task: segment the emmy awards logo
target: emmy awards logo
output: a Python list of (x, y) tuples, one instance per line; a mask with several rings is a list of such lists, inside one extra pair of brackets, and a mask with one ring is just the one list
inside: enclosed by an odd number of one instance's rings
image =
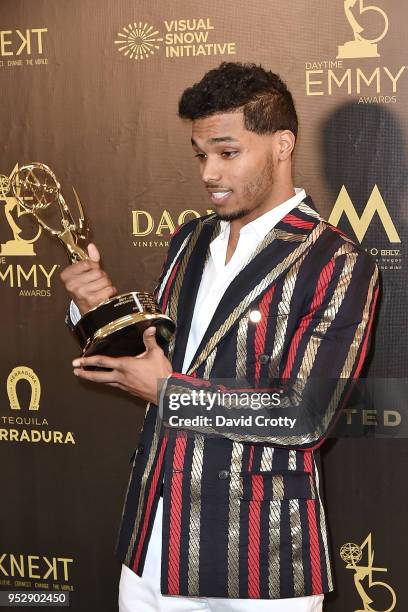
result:
[[(374, 555), (372, 548), (371, 532), (361, 545), (351, 543), (347, 543), (342, 546), (340, 550), (340, 556), (346, 563), (346, 569), (354, 570), (354, 580), (355, 586), (364, 606), (361, 610), (357, 610), (354, 612), (392, 612), (396, 604), (396, 595), (394, 590), (387, 583), (373, 580), (373, 572), (388, 572), (387, 568), (373, 567)], [(384, 593), (384, 589), (389, 593), (390, 601), (388, 607), (379, 609), (371, 606), (374, 600), (367, 593), (362, 583), (368, 576), (368, 590), (372, 591), (374, 598), (376, 593), (380, 588)], [(357, 565), (363, 559), (363, 552), (366, 547), (367, 553), (367, 564)]]
[(35, 372), (30, 368), (26, 366), (16, 366), (10, 373), (7, 380), (7, 391), (11, 410), (20, 410), (21, 408), (17, 393), (17, 383), (21, 380), (26, 380), (29, 384), (31, 388), (31, 396), (28, 410), (38, 411), (39, 407), (41, 391), (41, 387), (39, 379)]
[[(13, 238), (5, 243), (0, 244), (0, 255), (5, 256), (35, 256), (33, 244), (40, 236), (42, 228), (38, 227), (34, 237), (31, 238), (22, 236), (23, 231), (16, 221), (23, 216), (29, 213), (24, 209), (16, 196), (12, 192), (11, 178), (4, 175), (0, 175), (0, 201), (5, 203), (4, 211), (6, 219), (11, 231)], [(18, 169), (18, 164), (12, 172), (12, 176)], [(19, 184), (16, 188), (19, 189)]]
[[(338, 59), (357, 58), (366, 58), (379, 57), (376, 43), (383, 39), (387, 33), (389, 24), (387, 15), (381, 8), (372, 5), (368, 6), (364, 6), (364, 0), (348, 0), (344, 0), (344, 9), (347, 20), (353, 32), (354, 40), (349, 41), (342, 45), (338, 46)], [(375, 12), (380, 14), (383, 20), (384, 24), (383, 30), (380, 35), (373, 39), (368, 39), (361, 36), (364, 29), (358, 22), (353, 13), (352, 9), (359, 1), (359, 15), (369, 12)]]

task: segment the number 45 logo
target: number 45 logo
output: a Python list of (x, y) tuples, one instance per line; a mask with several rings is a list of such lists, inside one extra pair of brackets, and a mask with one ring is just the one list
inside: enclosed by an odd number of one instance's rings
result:
[[(385, 582), (373, 580), (373, 572), (388, 572), (387, 568), (373, 566), (374, 558), (374, 551), (372, 548), (371, 532), (361, 545), (353, 543), (347, 543), (342, 546), (340, 550), (340, 556), (346, 563), (346, 569), (354, 570), (354, 583), (357, 591), (365, 608), (354, 612), (392, 612), (396, 604), (396, 595), (394, 589)], [(372, 607), (374, 601), (371, 595), (375, 598), (380, 594), (387, 599), (388, 607), (381, 606), (380, 611), (377, 607)], [(366, 566), (362, 557), (366, 555), (367, 561)], [(368, 577), (368, 584), (363, 583)]]

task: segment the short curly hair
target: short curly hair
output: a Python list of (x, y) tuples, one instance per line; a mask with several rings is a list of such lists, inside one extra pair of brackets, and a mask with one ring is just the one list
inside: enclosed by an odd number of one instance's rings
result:
[(178, 111), (181, 118), (192, 120), (203, 118), (216, 114), (231, 112), (242, 110), (244, 115), (244, 124), (247, 130), (260, 134), (274, 133), (279, 130), (290, 130), (296, 138), (298, 130), (298, 120), (292, 95), (278, 75), (252, 63), (222, 62), (220, 66), (207, 72), (201, 80), (185, 90), (180, 98)]

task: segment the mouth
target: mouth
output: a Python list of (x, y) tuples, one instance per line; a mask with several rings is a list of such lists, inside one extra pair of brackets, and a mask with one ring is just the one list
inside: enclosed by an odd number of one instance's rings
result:
[(231, 194), (232, 192), (231, 190), (227, 190), (219, 191), (213, 190), (215, 191), (208, 191), (210, 199), (213, 204), (217, 205), (225, 203)]

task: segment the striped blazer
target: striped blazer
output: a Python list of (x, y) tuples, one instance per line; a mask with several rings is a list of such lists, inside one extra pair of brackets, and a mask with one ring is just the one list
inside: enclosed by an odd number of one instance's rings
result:
[[(161, 592), (169, 595), (266, 599), (285, 598), (325, 593), (334, 590), (318, 449), (337, 416), (351, 380), (359, 376), (368, 348), (378, 291), (378, 269), (365, 251), (319, 216), (309, 196), (271, 230), (224, 293), (186, 374), (180, 374), (199, 285), (210, 246), (221, 226), (215, 214), (193, 220), (182, 226), (173, 237), (155, 294), (163, 310), (177, 322), (176, 335), (167, 352), (174, 368), (163, 395), (213, 387), (212, 379), (246, 379), (249, 389), (266, 388), (271, 381), (295, 377), (307, 382), (311, 377), (330, 377), (341, 386), (326, 407), (316, 428), (276, 438), (273, 432), (261, 437), (242, 429), (220, 435), (208, 435), (205, 430), (164, 427), (157, 406), (149, 404), (135, 458), (124, 507), (117, 548), (118, 558), (140, 576), (142, 572), (159, 497), (163, 495), (163, 539), (161, 569)], [(248, 315), (254, 308), (262, 315), (255, 320)]]

